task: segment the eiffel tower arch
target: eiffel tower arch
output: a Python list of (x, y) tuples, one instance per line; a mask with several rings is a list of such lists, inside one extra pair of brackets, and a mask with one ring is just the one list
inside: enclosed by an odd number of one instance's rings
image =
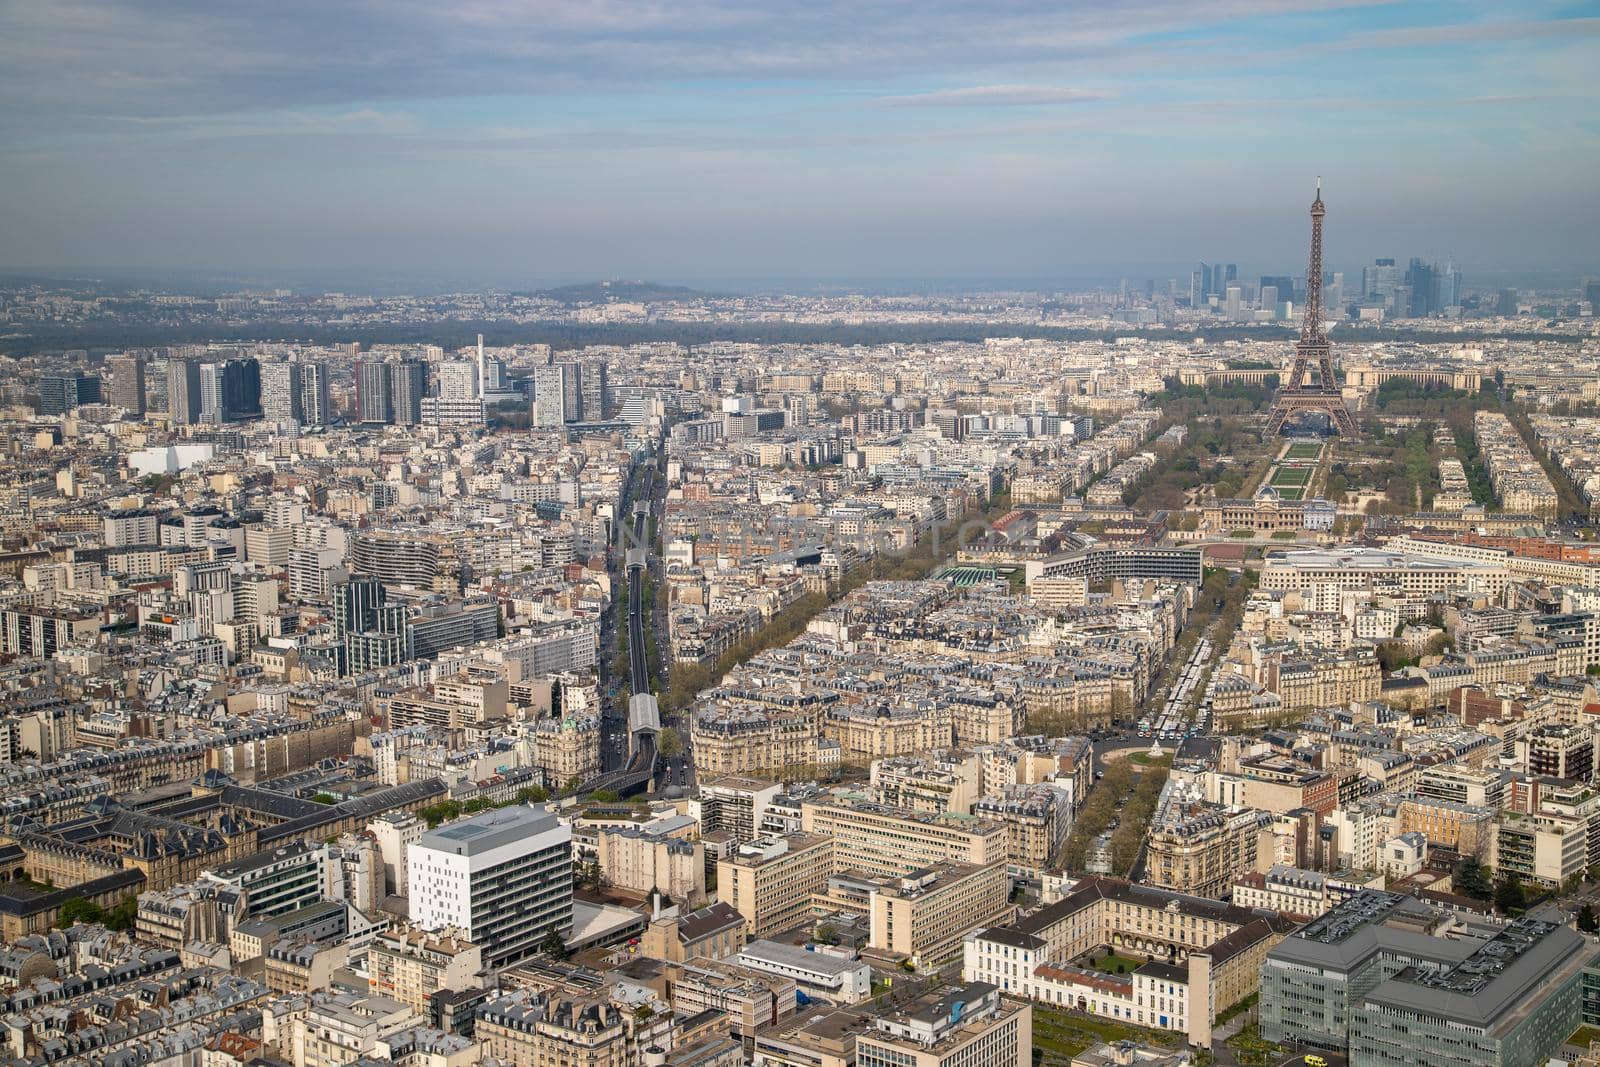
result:
[[(1312, 231), (1304, 318), (1292, 371), (1281, 384), (1268, 420), (1267, 435), (1271, 438), (1283, 432), (1285, 425), (1313, 412), (1326, 415), (1335, 431), (1344, 436), (1354, 436), (1358, 432), (1354, 418), (1344, 400), (1332, 368), (1331, 347), (1324, 330), (1322, 247), (1323, 221), (1326, 211), (1321, 196), (1319, 178), (1315, 200), (1311, 207)], [(1308, 383), (1308, 373), (1314, 379)]]

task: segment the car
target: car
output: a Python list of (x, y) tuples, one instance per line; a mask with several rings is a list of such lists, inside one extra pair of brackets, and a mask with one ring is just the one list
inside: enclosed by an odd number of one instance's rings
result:
[(1303, 1061), (1306, 1067), (1327, 1067), (1328, 1062), (1324, 1057), (1314, 1054), (1308, 1054), (1303, 1057)]

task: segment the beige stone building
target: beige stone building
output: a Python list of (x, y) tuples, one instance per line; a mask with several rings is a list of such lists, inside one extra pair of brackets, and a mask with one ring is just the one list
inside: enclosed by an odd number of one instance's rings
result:
[(369, 992), (396, 1000), (422, 1014), (428, 1014), (430, 996), (442, 989), (465, 989), (475, 984), (482, 967), (482, 950), (466, 939), (460, 931), (449, 929), (431, 932), (408, 926), (402, 926), (383, 931), (375, 939), (368, 950)]
[(869, 896), (869, 942), (873, 948), (904, 955), (918, 965), (941, 963), (960, 954), (963, 936), (976, 926), (1005, 922), (1013, 910), (1009, 902), (1009, 880), (1003, 865), (978, 866), (958, 863), (944, 863), (885, 882)]
[(733, 906), (722, 901), (717, 901), (689, 913), (675, 907), (656, 913), (641, 937), (640, 952), (643, 957), (670, 962), (678, 962), (699, 957), (714, 960), (727, 958), (735, 954), (743, 947), (745, 940), (746, 920)]
[(652, 1047), (671, 1048), (673, 1013), (669, 1011), (625, 1011), (601, 997), (548, 994), (523, 989), (488, 1001), (477, 1011), (474, 1036), (486, 1053), (513, 1067), (633, 1067), (642, 1062), (643, 1050)]
[(1007, 785), (998, 794), (984, 797), (975, 804), (973, 813), (980, 818), (1002, 825), (1006, 829), (1008, 861), (1014, 866), (1032, 871), (1043, 871), (1058, 866), (1058, 859), (1072, 825), (1072, 813), (1068, 793), (1048, 785)]
[(1452, 849), (1464, 855), (1485, 856), (1491, 842), (1495, 810), (1490, 807), (1414, 794), (1400, 801), (1394, 821), (1394, 834), (1418, 832), (1424, 835), (1431, 844)]
[(1277, 694), (1283, 711), (1307, 710), (1325, 707), (1343, 707), (1377, 698), (1382, 681), (1380, 664), (1372, 657), (1340, 656), (1281, 661), (1268, 664), (1264, 681), (1267, 689)]
[(341, 1067), (372, 1051), (380, 1040), (421, 1024), (422, 1018), (405, 1006), (387, 998), (347, 993), (321, 999), (309, 1006), (304, 1015), (291, 1018), (292, 1040), (297, 1067)]
[(870, 875), (889, 876), (904, 874), (942, 862), (953, 861), (982, 866), (1004, 862), (1007, 854), (1007, 832), (1003, 825), (979, 819), (923, 814), (856, 799), (838, 798), (824, 801), (805, 801), (802, 806), (802, 830), (832, 838), (835, 871), (859, 871)]
[(598, 860), (602, 876), (615, 887), (644, 894), (655, 888), (676, 902), (696, 907), (706, 899), (704, 844), (644, 828), (627, 827), (619, 828), (608, 827), (599, 830), (597, 840)]
[(707, 778), (722, 775), (758, 775), (763, 772), (818, 764), (823, 710), (832, 700), (831, 695), (811, 693), (742, 692), (716, 698), (694, 716), (690, 734), (697, 773)]
[(808, 832), (775, 837), (763, 837), (739, 846), (732, 856), (718, 862), (717, 899), (732, 906), (745, 918), (748, 938), (765, 937), (804, 922), (811, 914), (811, 897), (822, 889), (835, 866), (835, 841), (824, 835)]
[(601, 768), (600, 747), (601, 730), (598, 718), (591, 716), (571, 716), (541, 720), (536, 726), (534, 740), (534, 763), (544, 772), (547, 781), (558, 787), (575, 780), (581, 782), (598, 774)]
[(1155, 888), (1210, 897), (1221, 897), (1240, 874), (1270, 869), (1276, 855), (1271, 831), (1272, 817), (1267, 813), (1252, 809), (1234, 812), (1212, 806), (1169, 823), (1152, 826), (1147, 838), (1146, 883)]
[(482, 730), (492, 723), (503, 719), (507, 712), (508, 683), (503, 679), (470, 679), (463, 674), (427, 686), (406, 690), (389, 698), (386, 706), (389, 728), (424, 725), (443, 730), (455, 739), (465, 738), (468, 732)]
[(794, 979), (783, 975), (757, 973), (745, 968), (703, 959), (695, 959), (684, 963), (668, 964), (664, 969), (665, 985), (670, 991), (673, 1010), (682, 1017), (710, 1010), (726, 1013), (730, 1031), (747, 1040), (752, 1039), (759, 1029), (778, 1024), (793, 1015), (797, 1008), (797, 985)]
[(1081, 878), (1066, 896), (1011, 925), (981, 930), (964, 941), (963, 978), (998, 985), (1013, 993), (1067, 1008), (1085, 1010), (1087, 1005), (1079, 1000), (1089, 992), (1078, 969), (1067, 966), (1084, 955), (1109, 949), (1123, 955), (1142, 957), (1156, 964), (1154, 978), (1185, 1006), (1181, 1013), (1151, 1011), (1157, 1006), (1148, 1002), (1136, 1003), (1139, 981), (1129, 984), (1134, 997), (1119, 997), (1115, 989), (1107, 999), (1122, 1003), (1104, 1013), (1135, 1025), (1180, 1030), (1196, 1045), (1210, 1048), (1212, 1023), (1217, 1014), (1256, 992), (1261, 961), (1268, 950), (1299, 925), (1289, 918), (1109, 878)]

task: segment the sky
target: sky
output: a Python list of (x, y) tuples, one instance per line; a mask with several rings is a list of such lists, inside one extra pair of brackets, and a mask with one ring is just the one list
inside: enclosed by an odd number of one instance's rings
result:
[(774, 0), (273, 0), (0, 0), (0, 268), (265, 270), (453, 277), (509, 287), (608, 277), (692, 283), (1056, 279), (1179, 274), (1199, 260), (1240, 263), (1241, 274), (1303, 272), (1308, 205), (1317, 176), (1324, 180), (1329, 267), (1352, 270), (1376, 256), (1453, 258), (1469, 275), (1506, 270), (1600, 271), (1600, 3), (1320, 3), (1272, 0), (1117, 0), (1113, 2)]

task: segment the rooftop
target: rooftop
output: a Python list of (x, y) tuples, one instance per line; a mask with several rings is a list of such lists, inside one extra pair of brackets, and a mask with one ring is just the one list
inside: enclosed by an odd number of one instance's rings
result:
[(421, 847), (467, 856), (482, 853), (494, 848), (511, 844), (542, 832), (556, 829), (561, 825), (555, 815), (546, 806), (519, 805), (492, 810), (448, 824), (423, 834), (419, 841)]

